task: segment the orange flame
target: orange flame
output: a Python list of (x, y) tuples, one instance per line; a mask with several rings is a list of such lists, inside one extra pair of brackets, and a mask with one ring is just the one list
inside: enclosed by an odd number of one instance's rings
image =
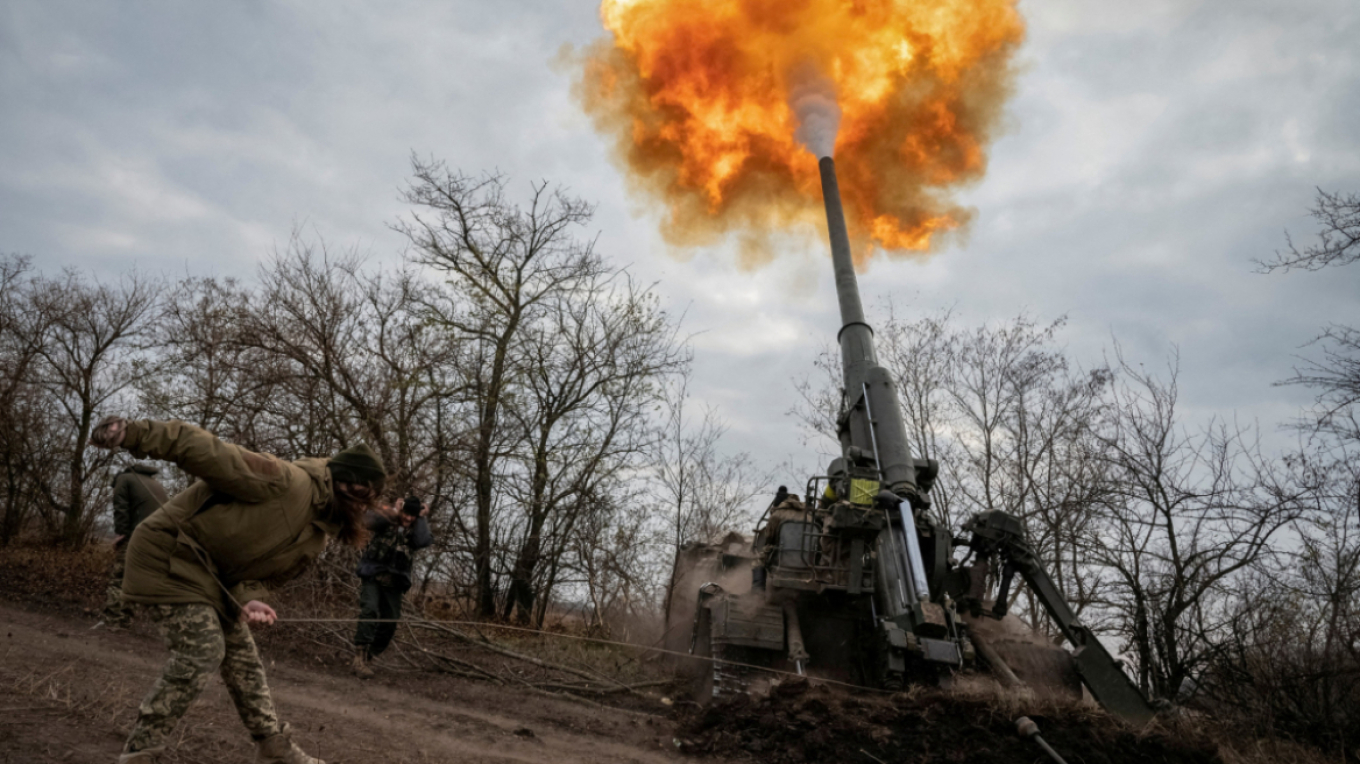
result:
[(637, 189), (662, 200), (668, 211), (661, 228), (668, 243), (684, 246), (707, 245), (728, 232), (740, 235), (745, 265), (757, 265), (771, 258), (773, 234), (795, 224), (821, 221), (821, 196), (815, 157), (794, 139), (799, 122), (788, 104), (790, 89), (809, 68), (832, 82), (842, 115), (835, 153), (847, 218), (861, 265), (874, 249), (929, 251), (943, 234), (965, 227), (972, 215), (950, 199), (953, 190), (984, 175), (987, 146), (996, 134), (1013, 78), (1012, 57), (1025, 33), (1014, 0), (602, 0), (601, 19), (614, 36), (587, 49), (575, 92), (601, 133), (615, 137), (618, 159)]

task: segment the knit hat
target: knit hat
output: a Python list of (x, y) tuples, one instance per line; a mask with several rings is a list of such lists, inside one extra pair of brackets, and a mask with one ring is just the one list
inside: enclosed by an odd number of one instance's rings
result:
[(376, 490), (381, 490), (387, 476), (385, 469), (380, 457), (367, 445), (361, 443), (342, 450), (330, 459), (328, 464), (333, 480), (344, 482), (370, 485)]

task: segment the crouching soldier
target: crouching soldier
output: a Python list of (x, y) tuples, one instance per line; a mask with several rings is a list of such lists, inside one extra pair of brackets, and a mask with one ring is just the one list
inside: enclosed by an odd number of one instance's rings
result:
[(386, 476), (382, 463), (366, 445), (349, 448), (330, 458), (290, 462), (225, 443), (207, 431), (178, 421), (127, 420), (111, 416), (102, 421), (91, 435), (92, 445), (112, 449), (124, 447), (138, 457), (172, 461), (198, 480), (138, 526), (129, 540), (123, 590), (126, 600), (144, 605), (160, 629), (171, 655), (161, 675), (139, 707), (137, 720), (118, 761), (122, 764), (153, 764), (175, 726), (215, 672), (219, 672), (243, 722), (258, 746), (258, 761), (274, 764), (325, 764), (301, 751), (276, 715), (250, 625), (274, 623), (278, 614), (263, 601), (269, 590), (297, 576), (318, 556), (331, 536), (356, 547), (366, 538), (361, 518), (380, 491)]
[(156, 510), (168, 501), (164, 487), (155, 479), (160, 470), (152, 464), (135, 463), (117, 474), (113, 482), (113, 504), (115, 561), (106, 590), (106, 603), (100, 620), (93, 628), (123, 629), (130, 626), (133, 613), (131, 606), (123, 601), (122, 582), (125, 568), (127, 545), (133, 530)]
[(354, 640), (357, 652), (353, 666), (355, 673), (362, 677), (372, 677), (371, 661), (389, 646), (400, 618), (403, 596), (411, 587), (411, 575), (415, 552), (430, 545), (433, 540), (426, 517), (429, 507), (413, 495), (402, 502), (394, 500), (367, 515), (366, 525), (373, 534), (359, 562), (357, 573), (361, 580), (360, 597), (360, 618)]

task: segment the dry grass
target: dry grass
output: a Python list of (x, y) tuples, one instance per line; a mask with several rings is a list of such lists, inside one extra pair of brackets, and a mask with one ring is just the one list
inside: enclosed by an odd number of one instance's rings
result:
[(0, 588), (9, 597), (49, 605), (75, 606), (86, 609), (101, 607), (114, 556), (109, 544), (91, 545), (77, 551), (34, 542), (17, 542), (0, 548)]
[(28, 699), (38, 706), (54, 709), (66, 714), (105, 721), (111, 724), (121, 724), (130, 715), (128, 709), (136, 706), (136, 697), (130, 686), (115, 680), (90, 682), (77, 667), (77, 662), (73, 661), (54, 671), (32, 670), (8, 679), (10, 694)]
[(1345, 756), (1326, 753), (1310, 746), (1303, 746), (1289, 741), (1260, 739), (1243, 740), (1239, 737), (1230, 738), (1221, 733), (1215, 737), (1219, 744), (1219, 753), (1226, 764), (1341, 764), (1357, 761), (1354, 755)]

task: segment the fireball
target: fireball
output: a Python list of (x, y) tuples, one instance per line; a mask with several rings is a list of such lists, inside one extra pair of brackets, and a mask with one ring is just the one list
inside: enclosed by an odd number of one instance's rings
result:
[(663, 205), (662, 233), (669, 243), (684, 247), (710, 244), (729, 233), (739, 236), (748, 266), (770, 260), (776, 233), (820, 221), (821, 207), (816, 155), (835, 153), (848, 221), (861, 264), (876, 251), (919, 253), (937, 248), (943, 236), (967, 226), (972, 214), (951, 199), (958, 188), (983, 177), (987, 147), (997, 134), (1016, 71), (1012, 60), (1025, 32), (1013, 0), (603, 0), (599, 13), (611, 36), (584, 50), (575, 92), (599, 131), (614, 142), (616, 157), (636, 192)]

